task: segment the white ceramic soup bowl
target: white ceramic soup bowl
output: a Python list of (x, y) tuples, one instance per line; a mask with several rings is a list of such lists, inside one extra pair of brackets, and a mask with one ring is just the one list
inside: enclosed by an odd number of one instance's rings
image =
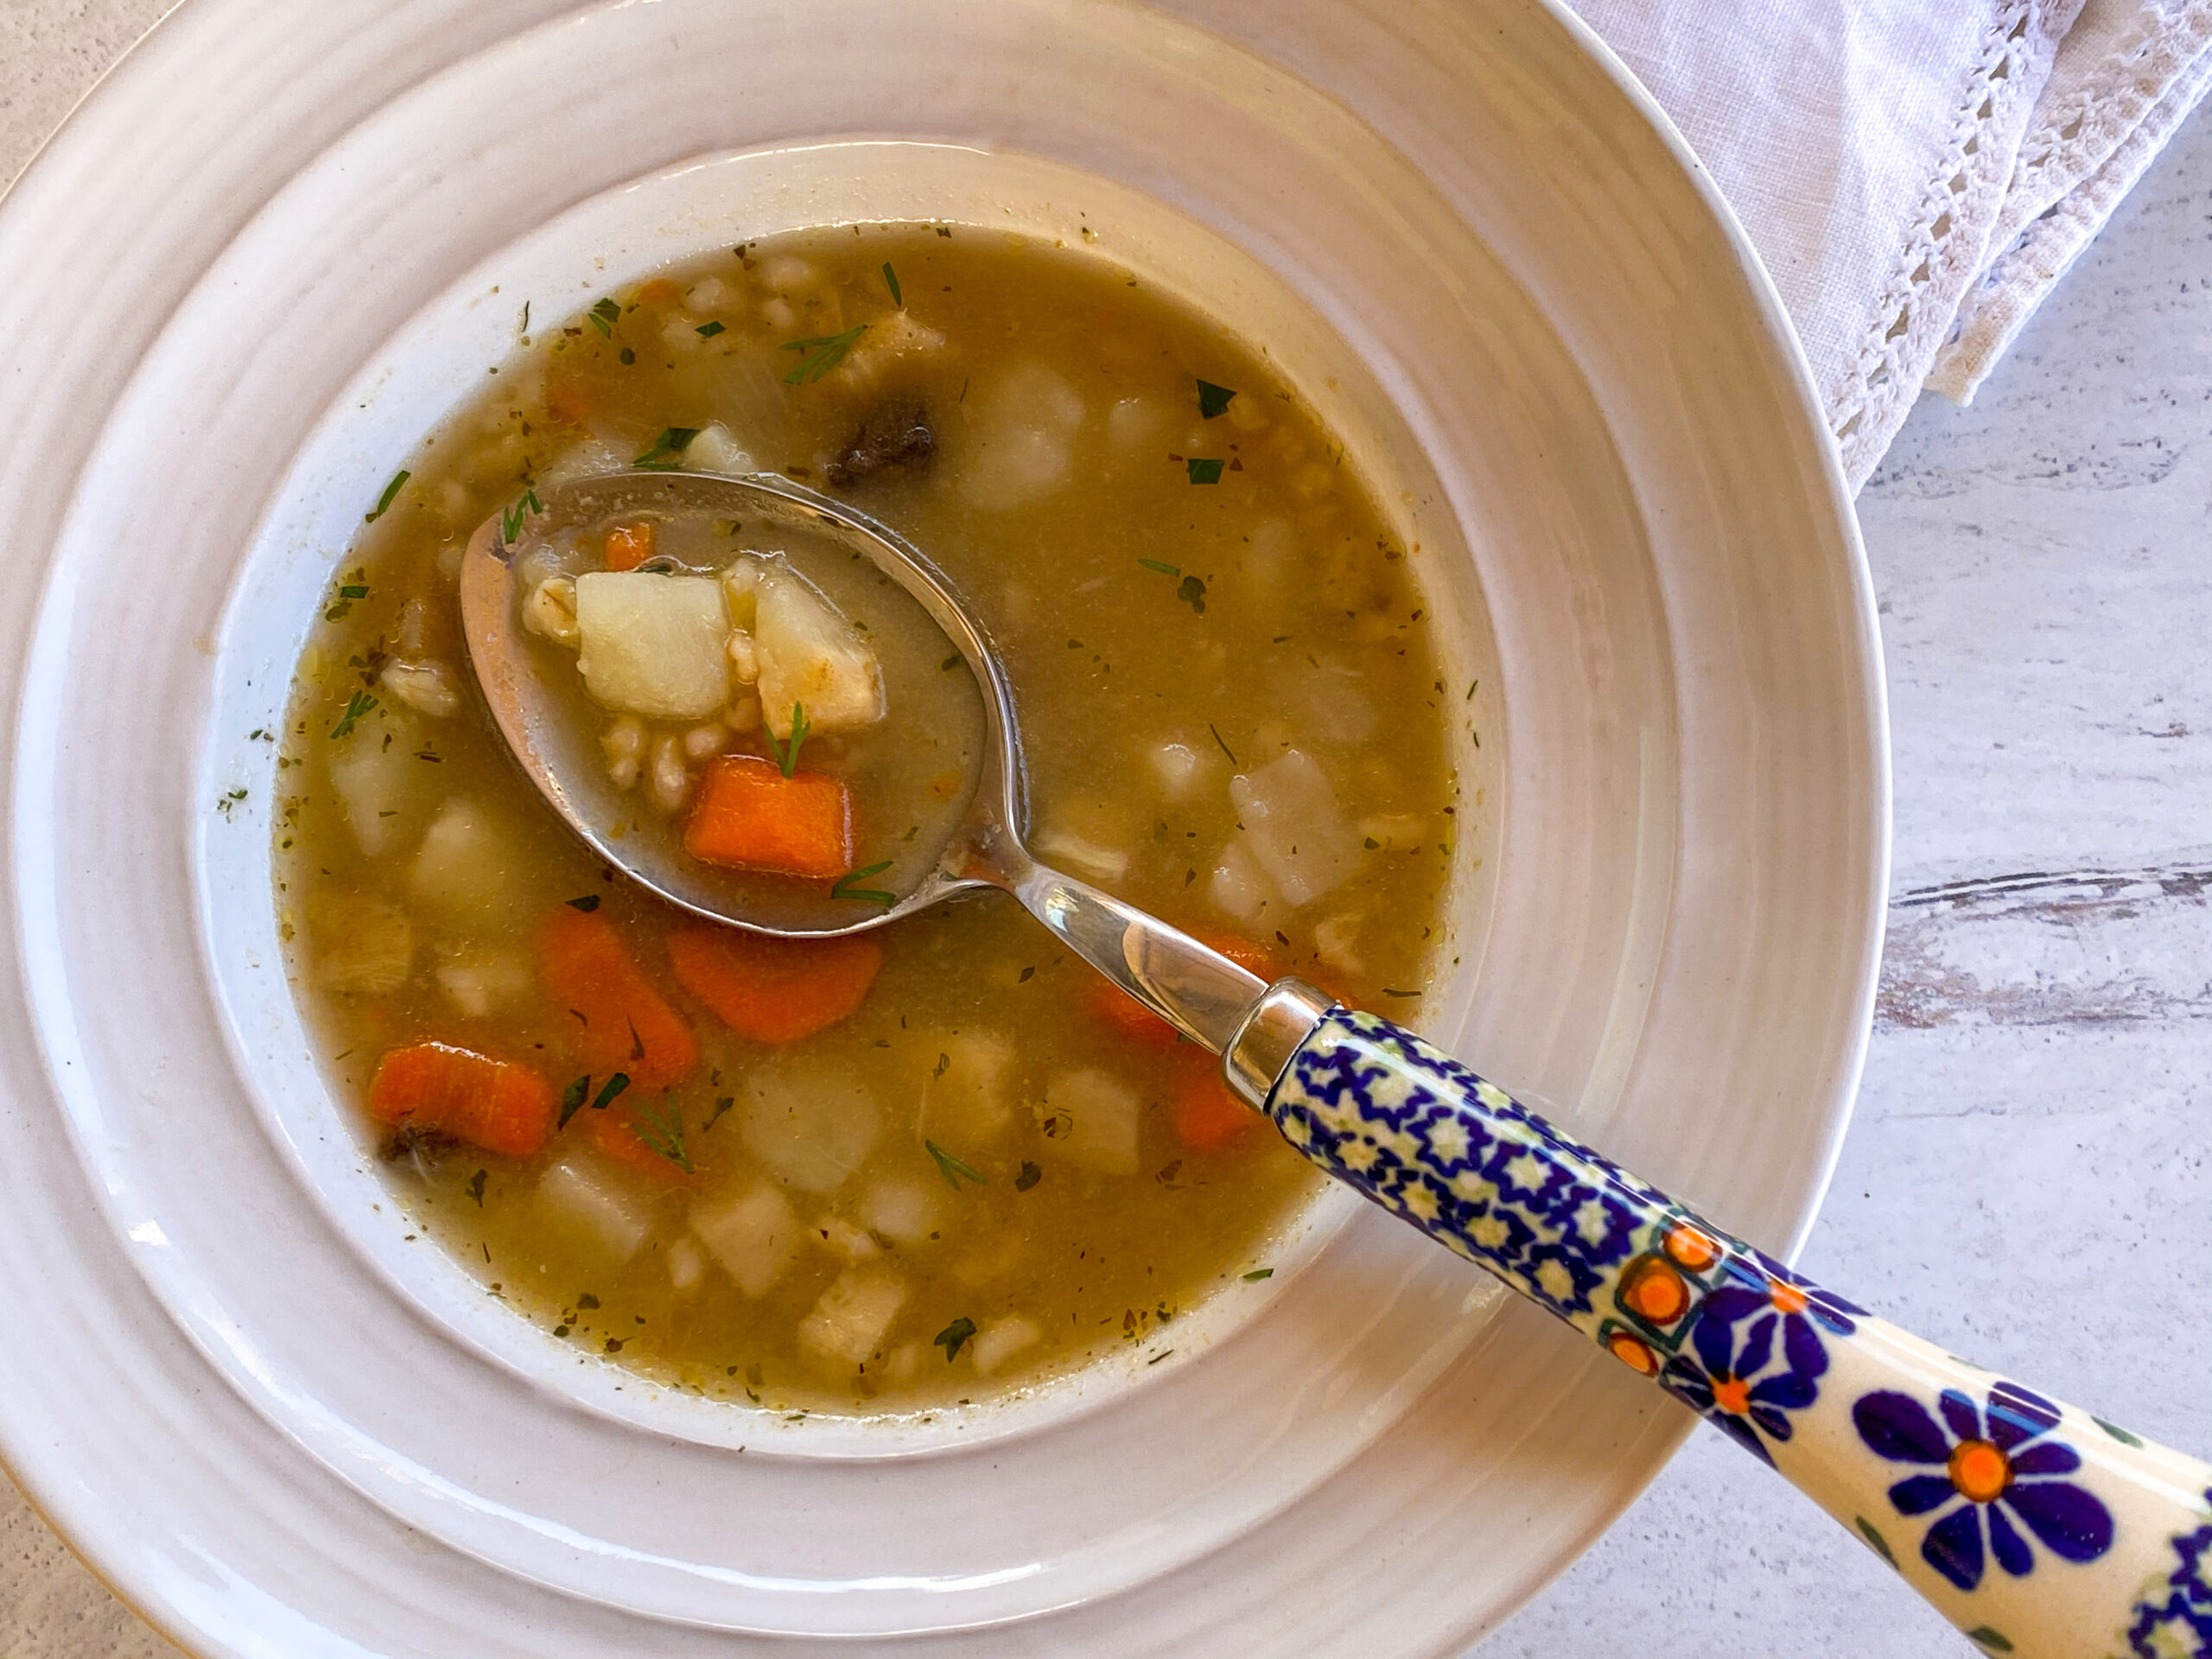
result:
[(21, 556), (5, 569), (12, 820), (0, 1248), (38, 1341), (0, 1356), (0, 1446), (35, 1498), (138, 1607), (207, 1653), (726, 1654), (834, 1637), (863, 1654), (918, 1651), (957, 1628), (963, 1654), (1448, 1653), (1509, 1612), (1634, 1495), (1690, 1420), (1440, 1250), (1338, 1194), (1306, 1214), (1274, 1280), (1225, 1294), (1154, 1345), (1020, 1399), (914, 1423), (797, 1423), (663, 1393), (528, 1328), (404, 1227), (318, 1071), (284, 981), (270, 881), (277, 720), (317, 597), (385, 479), (512, 346), (524, 301), (546, 320), (669, 262), (798, 225), (910, 217), (1082, 239), (1265, 345), (1348, 442), (1418, 555), (1453, 663), (1464, 766), (1484, 780), (1422, 1027), (1743, 1236), (1786, 1254), (1808, 1225), (1856, 1081), (1878, 938), (1887, 810), (1872, 609), (1840, 486), (1782, 315), (1745, 247), (1657, 117), (1565, 16), (1531, 0), (1271, 6), (668, 0), (569, 9), (549, 0), (335, 0), (306, 16), (230, 0), (196, 0), (130, 60), (0, 207), (0, 502)]

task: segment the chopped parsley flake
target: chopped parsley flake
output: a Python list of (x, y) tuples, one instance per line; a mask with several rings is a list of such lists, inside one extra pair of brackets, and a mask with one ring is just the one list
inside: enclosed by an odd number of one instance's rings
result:
[(1181, 567), (1173, 564), (1149, 558), (1140, 558), (1136, 561), (1144, 568), (1173, 577), (1179, 577), (1182, 575)]
[(949, 1364), (955, 1360), (959, 1351), (976, 1334), (976, 1327), (971, 1319), (962, 1317), (955, 1319), (933, 1338), (933, 1344), (945, 1347)]
[(1274, 1271), (1271, 1268), (1262, 1268), (1248, 1272), (1242, 1275), (1243, 1282), (1256, 1282), (1271, 1278)]
[(590, 1107), (594, 1110), (606, 1109), (630, 1086), (631, 1079), (626, 1074), (619, 1071), (611, 1075), (594, 1098), (590, 1101)]
[(1210, 420), (1222, 414), (1237, 394), (1235, 391), (1199, 379), (1197, 383), (1200, 411), (1203, 418)]
[(594, 304), (588, 315), (589, 321), (596, 327), (604, 337), (611, 337), (612, 325), (621, 317), (621, 308), (618, 302), (611, 298), (605, 298)]
[(887, 860), (848, 872), (833, 885), (830, 893), (832, 898), (856, 899), (876, 903), (888, 907), (896, 904), (898, 896), (889, 891), (852, 887), (852, 883), (867, 879), (891, 868), (892, 861)]
[(960, 1191), (960, 1179), (963, 1178), (974, 1185), (983, 1185), (986, 1178), (970, 1166), (929, 1141), (925, 1141), (925, 1146), (949, 1185), (957, 1192)]
[(785, 342), (779, 349), (801, 353), (801, 362), (784, 377), (785, 384), (799, 385), (817, 382), (836, 367), (868, 325), (860, 324), (836, 335), (812, 337)]
[(696, 327), (695, 332), (702, 338), (711, 339), (725, 332), (725, 325), (717, 320), (711, 320)]
[(480, 1168), (472, 1177), (467, 1186), (467, 1194), (481, 1207), (488, 1178), (488, 1170)]
[(600, 894), (588, 893), (565, 901), (569, 906), (580, 912), (588, 913), (599, 908), (602, 901)]
[(702, 1132), (710, 1129), (720, 1118), (734, 1108), (734, 1096), (721, 1096), (715, 1099), (702, 1126)]
[(1186, 472), (1189, 482), (1193, 485), (1214, 485), (1218, 483), (1226, 465), (1224, 459), (1192, 457), (1186, 460)]
[(404, 468), (396, 473), (385, 487), (374, 509), (365, 516), (365, 522), (372, 523), (385, 514), (410, 477), (411, 473)]
[(804, 713), (803, 702), (794, 702), (788, 740), (778, 746), (771, 736), (772, 746), (776, 748), (778, 760), (783, 776), (788, 779), (794, 775), (801, 747), (811, 730)]
[(669, 470), (678, 467), (684, 452), (698, 435), (699, 429), (671, 427), (665, 429), (648, 449), (633, 460), (632, 466), (644, 469)]
[(1033, 1161), (1025, 1160), (1021, 1163), (1013, 1184), (1016, 1192), (1027, 1192), (1037, 1185), (1041, 1179), (1042, 1172), (1039, 1166)]
[(352, 695), (344, 713), (328, 734), (332, 739), (344, 738), (353, 733), (359, 720), (379, 706), (378, 699), (361, 690), (356, 690)]
[(1195, 575), (1185, 575), (1178, 588), (1176, 598), (1191, 606), (1197, 615), (1204, 616), (1206, 607), (1206, 584)]
[(568, 1085), (561, 1098), (556, 1128), (565, 1128), (569, 1122), (583, 1106), (590, 1090), (591, 1077), (588, 1074), (575, 1078)]
[(903, 297), (899, 283), (893, 265), (888, 260), (881, 265), (881, 271), (895, 306), (903, 308)]

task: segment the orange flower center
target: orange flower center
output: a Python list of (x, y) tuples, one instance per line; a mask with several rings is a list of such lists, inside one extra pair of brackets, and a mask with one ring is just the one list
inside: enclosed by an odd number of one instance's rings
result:
[(1667, 1255), (1682, 1267), (1693, 1272), (1701, 1272), (1717, 1261), (1719, 1252), (1718, 1243), (1700, 1230), (1686, 1224), (1677, 1224), (1666, 1235), (1662, 1248)]
[(1771, 1306), (1785, 1315), (1803, 1313), (1808, 1305), (1808, 1298), (1802, 1287), (1779, 1281), (1773, 1281), (1769, 1287)]
[(1742, 1415), (1748, 1412), (1750, 1383), (1741, 1379), (1732, 1376), (1714, 1381), (1713, 1387), (1714, 1402), (1720, 1409), (1732, 1415)]
[(1681, 1319), (1689, 1307), (1689, 1288), (1676, 1271), (1662, 1259), (1652, 1256), (1644, 1258), (1631, 1271), (1630, 1277), (1622, 1294), (1624, 1305), (1656, 1325), (1667, 1325)]
[(1614, 1332), (1608, 1340), (1609, 1350), (1618, 1358), (1646, 1376), (1656, 1375), (1659, 1368), (1658, 1357), (1650, 1347), (1640, 1339), (1626, 1332)]
[(2003, 1450), (1986, 1440), (1974, 1440), (1961, 1442), (1949, 1455), (1948, 1474), (1956, 1491), (1976, 1503), (1989, 1503), (2002, 1495), (2010, 1484), (2012, 1471)]

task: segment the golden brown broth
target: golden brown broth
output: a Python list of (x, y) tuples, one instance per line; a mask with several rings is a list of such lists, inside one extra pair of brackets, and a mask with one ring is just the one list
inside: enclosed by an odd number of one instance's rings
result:
[[(532, 1064), (557, 1088), (582, 1071), (530, 963), (533, 931), (557, 905), (588, 893), (700, 1036), (703, 1061), (654, 1109), (678, 1112), (696, 1176), (596, 1160), (578, 1123), (526, 1163), (461, 1148), (386, 1166), (407, 1212), (523, 1318), (665, 1382), (786, 1408), (913, 1409), (1033, 1381), (1129, 1341), (1148, 1342), (1200, 1299), (1260, 1268), (1315, 1178), (1263, 1124), (1217, 1149), (1179, 1145), (1168, 1108), (1193, 1069), (1190, 1048), (1135, 1039), (1096, 1010), (1096, 977), (1007, 899), (971, 897), (880, 932), (887, 959), (864, 1006), (846, 1021), (781, 1051), (739, 1039), (673, 984), (661, 938), (672, 916), (592, 860), (520, 780), (472, 695), (446, 718), (410, 709), (378, 677), (387, 656), (438, 662), (465, 681), (451, 577), (468, 533), (532, 481), (630, 461), (666, 428), (725, 423), (753, 466), (815, 482), (864, 416), (892, 395), (918, 399), (937, 438), (934, 455), (869, 475), (842, 492), (931, 551), (998, 641), (1016, 690), (1031, 766), (1039, 850), (1193, 931), (1248, 939), (1356, 1002), (1424, 986), (1460, 823), (1439, 663), (1397, 536), (1334, 442), (1258, 352), (1097, 258), (986, 232), (919, 226), (804, 232), (618, 293), (619, 320), (551, 319), (412, 460), (409, 482), (348, 556), (302, 661), (281, 771), (280, 902), (304, 1007), (343, 1094), (358, 1100), (389, 1048), (429, 1038)], [(797, 1260), (766, 1294), (749, 1300), (689, 1233), (689, 1218), (760, 1184), (765, 1166), (745, 1136), (755, 1099), (816, 1101), (860, 1087), (874, 1101), (880, 1132), (854, 1174), (833, 1192), (785, 1189), (809, 1233)], [(1339, 888), (1301, 908), (1215, 874), (1238, 825), (1229, 781), (1295, 747), (1319, 761), (1355, 829), (1356, 869)], [(864, 1271), (904, 1287), (898, 1314), (861, 1363), (830, 1363), (800, 1344), (798, 1326), (843, 1269), (836, 1239), (876, 1253)], [(1058, 1135), (1083, 1070), (1115, 1080), (1141, 1103), (1135, 1173), (1086, 1167)], [(556, 1161), (583, 1171), (645, 1232), (627, 1260), (537, 1188)], [(1041, 1334), (982, 1378), (972, 1340), (951, 1361), (932, 1339), (963, 1319), (983, 1333), (1017, 1316)], [(849, 1232), (873, 1183), (934, 1210), (917, 1243)], [(869, 325), (842, 365), (799, 385), (781, 342)], [(908, 321), (944, 342), (870, 359), (862, 346), (897, 334), (884, 263), (897, 271)], [(1216, 418), (1200, 417), (1199, 379), (1237, 391)], [(1218, 483), (1192, 484), (1192, 457), (1222, 461)], [(940, 1168), (926, 1141), (973, 1169), (980, 1183)], [(1003, 1067), (993, 1090), (975, 1086), (994, 1053)]]

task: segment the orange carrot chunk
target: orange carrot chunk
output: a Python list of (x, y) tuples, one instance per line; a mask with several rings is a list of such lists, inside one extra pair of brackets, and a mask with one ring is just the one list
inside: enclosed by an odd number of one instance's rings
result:
[(601, 1109), (582, 1111), (578, 1125), (594, 1148), (611, 1160), (658, 1179), (681, 1184), (698, 1173), (683, 1166), (691, 1160), (687, 1131), (698, 1128), (677, 1116), (681, 1109), (672, 1101), (635, 1103), (627, 1096)]
[(779, 1045), (799, 1040), (848, 1017), (861, 1005), (882, 962), (882, 946), (867, 937), (819, 940), (773, 939), (711, 925), (683, 927), (671, 934), (667, 944), (677, 980), (737, 1033), (758, 1041)]
[(634, 569), (653, 556), (655, 543), (654, 524), (650, 520), (637, 520), (616, 525), (607, 532), (604, 547), (605, 565), (609, 571), (624, 572)]
[(735, 868), (824, 880), (843, 876), (854, 868), (850, 794), (844, 782), (824, 774), (801, 771), (786, 778), (776, 764), (756, 756), (725, 755), (710, 763), (702, 777), (698, 799), (686, 823), (683, 840), (686, 851), (702, 861)]
[(575, 1054), (585, 1070), (594, 1073), (623, 1072), (639, 1089), (666, 1089), (693, 1071), (699, 1058), (699, 1046), (689, 1026), (639, 969), (611, 923), (601, 916), (563, 906), (540, 926), (537, 941), (541, 980), (559, 1007), (565, 1010)]
[(1174, 1135), (1183, 1145), (1195, 1149), (1210, 1150), (1224, 1147), (1260, 1127), (1262, 1115), (1241, 1101), (1229, 1088), (1214, 1058), (1199, 1051), (1205, 1064), (1191, 1068), (1179, 1078), (1171, 1098), (1170, 1120)]
[(461, 1047), (426, 1041), (393, 1050), (383, 1058), (370, 1087), (367, 1103), (372, 1117), (389, 1126), (410, 1125), (455, 1136), (491, 1152), (519, 1158), (531, 1157), (542, 1147), (553, 1128), (556, 1100), (551, 1085), (527, 1065), (499, 1061)]

